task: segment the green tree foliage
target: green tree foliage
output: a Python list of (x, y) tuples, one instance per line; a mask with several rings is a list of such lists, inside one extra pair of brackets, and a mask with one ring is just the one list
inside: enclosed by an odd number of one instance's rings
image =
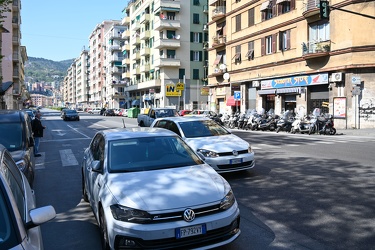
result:
[(5, 15), (4, 17), (3, 13), (8, 12), (10, 12), (10, 4), (14, 1), (10, 0), (0, 0), (0, 25), (2, 28), (2, 24), (4, 21)]

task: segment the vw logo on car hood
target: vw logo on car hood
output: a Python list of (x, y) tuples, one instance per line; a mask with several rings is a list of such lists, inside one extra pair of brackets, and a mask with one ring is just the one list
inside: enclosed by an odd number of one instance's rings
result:
[(238, 151), (234, 150), (232, 152), (234, 156), (238, 156)]
[(193, 210), (191, 209), (186, 209), (183, 214), (184, 220), (188, 222), (190, 222), (194, 220), (195, 218), (195, 214)]

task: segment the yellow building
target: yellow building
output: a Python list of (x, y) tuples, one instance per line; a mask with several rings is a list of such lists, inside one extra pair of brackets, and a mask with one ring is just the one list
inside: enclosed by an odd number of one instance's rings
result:
[(320, 18), (319, 0), (305, 0), (301, 1), (291, 0), (252, 1), (238, 0), (209, 0), (209, 56), (208, 79), (210, 90), (210, 109), (225, 113), (237, 110), (244, 112), (248, 109), (274, 109), (277, 115), (288, 109), (300, 114), (309, 114), (315, 108), (321, 108), (323, 112), (333, 114), (336, 128), (375, 128), (375, 42), (373, 33), (375, 29), (375, 1), (329, 1), (330, 13), (328, 20)]

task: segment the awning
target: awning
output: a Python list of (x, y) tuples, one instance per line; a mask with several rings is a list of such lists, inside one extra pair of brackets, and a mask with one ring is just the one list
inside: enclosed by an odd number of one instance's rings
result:
[(259, 90), (258, 93), (259, 95), (263, 95), (274, 94), (276, 93), (276, 89), (267, 89), (263, 90)]
[(240, 51), (239, 53), (238, 51), (233, 58), (233, 59), (238, 60), (240, 59), (241, 55)]
[(291, 0), (277, 0), (276, 3), (277, 4), (279, 4), (284, 2), (288, 2)]
[(271, 4), (270, 3), (272, 2), (269, 1), (265, 1), (267, 2), (263, 2), (260, 7), (260, 11), (264, 11), (271, 8)]
[(218, 0), (210, 0), (209, 3), (209, 5), (211, 5), (215, 4)]
[(180, 11), (180, 8), (165, 7), (161, 6), (161, 10), (163, 11), (167, 11), (178, 12)]
[(253, 56), (254, 50), (252, 49), (253, 50), (249, 50), (246, 55), (245, 57), (249, 58), (249, 57), (253, 58)]
[(217, 55), (217, 56), (213, 64), (214, 65), (220, 64), (219, 63), (222, 57), (222, 55)]
[(227, 98), (226, 103), (227, 106), (240, 106), (240, 100), (236, 100), (235, 101), (234, 96), (231, 96)]
[(132, 101), (132, 106), (139, 106), (140, 104), (140, 100), (138, 99)]
[(297, 88), (281, 88), (276, 90), (277, 94), (290, 93), (297, 93), (299, 94), (301, 90), (299, 87)]

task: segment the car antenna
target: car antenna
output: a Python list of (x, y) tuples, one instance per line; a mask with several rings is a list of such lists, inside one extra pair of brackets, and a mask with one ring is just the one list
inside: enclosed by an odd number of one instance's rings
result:
[(123, 117), (122, 122), (123, 120), (123, 128), (126, 128), (125, 122)]

